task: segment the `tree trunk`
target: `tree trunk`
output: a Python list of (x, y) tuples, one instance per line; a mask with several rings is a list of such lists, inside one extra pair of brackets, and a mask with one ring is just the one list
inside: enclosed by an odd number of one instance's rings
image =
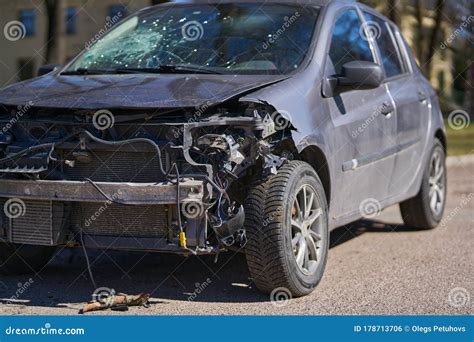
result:
[(413, 45), (415, 48), (415, 52), (420, 65), (424, 65), (424, 47), (423, 43), (425, 42), (424, 34), (422, 5), (421, 4), (421, 0), (415, 0), (415, 16), (416, 20), (415, 37), (415, 41)]
[[(470, 29), (469, 35), (466, 40), (468, 48), (468, 53), (470, 52), (469, 56), (467, 59), (467, 63), (470, 63), (469, 67), (467, 71), (466, 92), (465, 96), (466, 96), (467, 101), (466, 105), (466, 109), (470, 115), (471, 120), (474, 120), (474, 57), (473, 59), (474, 51), (474, 25), (472, 25)], [(471, 13), (474, 13), (474, 2), (471, 2)]]
[(470, 116), (471, 120), (474, 120), (474, 60), (473, 62), (471, 58), (471, 63), (469, 68), (467, 71), (466, 92), (466, 109), (467, 109)]
[(398, 16), (399, 18), (398, 9), (398, 0), (388, 0), (387, 4), (388, 6), (388, 15), (389, 19), (393, 21), (398, 27), (399, 23)]
[(63, 64), (66, 59), (64, 45), (65, 43), (63, 37), (65, 22), (65, 9), (64, 0), (46, 0), (45, 3), (47, 14), (47, 26), (46, 49), (46, 62), (52, 64)]
[(424, 69), (427, 77), (431, 78), (433, 58), (437, 50), (440, 46), (439, 38), (442, 27), (443, 14), (445, 5), (445, 0), (437, 0), (435, 11), (434, 26), (431, 32), (427, 49), (425, 60), (423, 64)]

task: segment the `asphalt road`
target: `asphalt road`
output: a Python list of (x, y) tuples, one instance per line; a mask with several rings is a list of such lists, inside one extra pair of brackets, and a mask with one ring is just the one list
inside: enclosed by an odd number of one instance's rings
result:
[[(134, 315), (306, 315), (372, 315), (391, 314), (395, 315), (430, 314), (442, 315), (473, 314), (474, 288), (474, 160), (467, 162), (453, 162), (449, 169), (449, 195), (445, 219), (441, 226), (431, 231), (412, 231), (403, 225), (397, 207), (389, 208), (374, 220), (356, 223), (336, 230), (331, 235), (331, 247), (325, 275), (318, 288), (310, 296), (274, 303), (269, 296), (260, 294), (253, 285), (246, 269), (245, 258), (241, 255), (230, 254), (221, 256), (216, 264), (212, 258), (193, 257), (187, 258), (176, 256), (139, 253), (99, 252), (93, 253), (94, 272), (98, 285), (131, 294), (147, 292), (152, 294), (151, 308), (135, 307), (124, 313), (105, 311), (99, 314)], [(38, 276), (0, 277), (0, 315), (74, 315), (91, 296), (94, 288), (88, 280), (85, 261), (80, 250), (61, 252)]]

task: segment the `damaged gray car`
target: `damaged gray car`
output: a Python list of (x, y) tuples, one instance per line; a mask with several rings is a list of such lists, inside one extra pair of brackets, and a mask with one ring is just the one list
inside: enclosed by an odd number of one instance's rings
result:
[(7, 274), (42, 270), (57, 249), (72, 248), (169, 252), (187, 255), (217, 254), (226, 251), (245, 252), (251, 276), (259, 290), (269, 293), (281, 287), (294, 296), (307, 295), (320, 283), (327, 260), (330, 230), (362, 218), (374, 218), (385, 207), (399, 203), (406, 225), (420, 229), (434, 228), (442, 219), (446, 194), (446, 136), (436, 94), (420, 71), (397, 26), (368, 7), (353, 1), (194, 1), (164, 4), (147, 8), (124, 19), (65, 66), (44, 66), (39, 77), (0, 90), (0, 199), (3, 209), (0, 214), (0, 271)]

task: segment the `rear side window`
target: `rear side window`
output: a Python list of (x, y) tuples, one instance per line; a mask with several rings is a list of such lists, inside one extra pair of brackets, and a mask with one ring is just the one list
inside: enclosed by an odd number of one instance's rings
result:
[(368, 33), (375, 39), (379, 49), (387, 78), (393, 77), (404, 73), (403, 66), (402, 66), (400, 53), (388, 25), (385, 21), (369, 13), (364, 13), (367, 21), (367, 27)]
[(374, 56), (371, 50), (369, 43), (361, 33), (362, 31), (362, 23), (356, 10), (349, 10), (339, 15), (333, 29), (333, 33), (329, 55), (334, 65), (336, 73), (340, 74), (343, 65), (348, 62), (355, 61), (367, 61), (374, 62)]

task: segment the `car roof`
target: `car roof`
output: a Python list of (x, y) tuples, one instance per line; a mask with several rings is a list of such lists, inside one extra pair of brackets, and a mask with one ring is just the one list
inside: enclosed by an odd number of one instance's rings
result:
[[(331, 4), (342, 5), (352, 5), (357, 4), (361, 9), (370, 11), (378, 16), (384, 20), (390, 22), (395, 26), (397, 26), (381, 13), (373, 8), (369, 6), (359, 2), (356, 0), (266, 0), (262, 3), (267, 4), (289, 4), (305, 6), (310, 6), (308, 5), (323, 7)], [(158, 5), (159, 6), (167, 5), (186, 4), (208, 4), (243, 3), (257, 3), (262, 4), (261, 0), (174, 0), (169, 2)]]
[[(398, 26), (382, 14), (371, 7), (361, 3), (356, 0), (264, 0), (264, 4), (285, 4), (305, 6), (316, 6), (321, 7), (333, 4), (342, 6), (347, 5), (353, 5), (357, 4), (361, 9), (369, 11), (395, 26)], [(140, 12), (145, 12), (152, 11), (157, 8), (168, 6), (191, 4), (216, 4), (251, 3), (262, 4), (262, 0), (173, 0), (171, 1), (159, 4), (142, 9)]]
[[(344, 4), (345, 3), (355, 3), (357, 0), (265, 0), (264, 3), (266, 4), (270, 3), (283, 4), (308, 5), (323, 6), (329, 5), (331, 3), (335, 2)], [(166, 5), (179, 4), (211, 4), (234, 3), (258, 3), (262, 4), (262, 0), (177, 0), (166, 3)]]

